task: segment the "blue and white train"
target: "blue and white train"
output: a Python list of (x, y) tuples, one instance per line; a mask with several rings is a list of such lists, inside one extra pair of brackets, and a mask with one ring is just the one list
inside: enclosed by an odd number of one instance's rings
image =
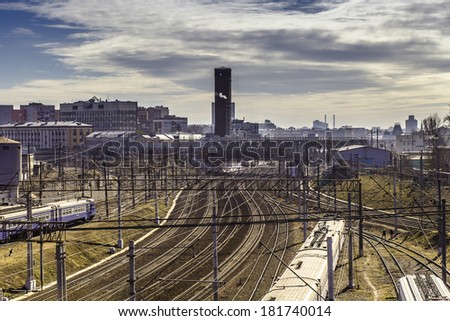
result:
[[(61, 201), (47, 204), (44, 206), (32, 209), (32, 229), (38, 229), (40, 224), (45, 223), (63, 222), (64, 223), (75, 223), (90, 220), (95, 216), (96, 212), (95, 201), (91, 198), (84, 198), (65, 201)], [(19, 236), (24, 234), (24, 228), (28, 228), (27, 223), (27, 212), (24, 208), (11, 213), (3, 214), (0, 213), (0, 242), (6, 242)], [(47, 229), (49, 225), (43, 226)]]

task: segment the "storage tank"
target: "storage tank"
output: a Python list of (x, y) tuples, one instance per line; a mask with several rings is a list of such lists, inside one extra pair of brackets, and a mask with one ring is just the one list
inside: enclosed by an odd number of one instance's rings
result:
[(7, 204), (15, 201), (18, 197), (18, 188), (21, 175), (21, 143), (4, 137), (0, 136), (0, 200), (1, 204)]

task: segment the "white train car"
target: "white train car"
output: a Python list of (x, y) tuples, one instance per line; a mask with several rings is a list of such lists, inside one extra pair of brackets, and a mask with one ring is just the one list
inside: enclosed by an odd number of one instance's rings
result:
[(315, 227), (292, 261), (289, 265), (290, 269), (286, 269), (284, 273), (279, 277), (262, 300), (265, 301), (317, 301), (322, 300), (327, 297), (328, 289), (327, 237), (332, 237), (333, 263), (333, 269), (335, 269), (338, 261), (340, 252), (344, 241), (343, 232), (345, 228), (345, 222), (341, 220), (327, 221), (319, 222)]
[(450, 293), (448, 289), (441, 279), (434, 275), (408, 275), (399, 279), (398, 287), (399, 291), (399, 300), (404, 301), (450, 301)]

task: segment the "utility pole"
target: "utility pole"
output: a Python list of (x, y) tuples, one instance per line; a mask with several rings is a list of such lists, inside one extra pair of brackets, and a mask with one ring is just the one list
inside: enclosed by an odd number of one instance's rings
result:
[(349, 230), (349, 247), (348, 251), (349, 263), (349, 280), (348, 287), (349, 289), (353, 289), (354, 287), (354, 280), (353, 261), (353, 231), (351, 230)]
[(352, 214), (351, 216), (352, 211), (351, 194), (349, 191), (348, 196), (348, 223), (349, 247), (348, 251), (349, 263), (349, 281), (348, 288), (353, 289), (354, 287), (353, 266), (353, 241), (352, 220)]
[(65, 257), (66, 255), (64, 242), (58, 242), (56, 246), (56, 252), (57, 274), (57, 300), (60, 301), (67, 301), (67, 289), (66, 280), (65, 261)]
[(287, 167), (286, 165), (286, 202), (287, 200), (290, 204), (292, 201), (291, 192), (289, 186), (290, 171), (290, 167)]
[(82, 168), (81, 176), (81, 180), (82, 188), (81, 186), (82, 198), (86, 197), (85, 196), (85, 162), (84, 158), (82, 158), (81, 163)]
[(130, 274), (129, 278), (130, 290), (130, 301), (135, 301), (136, 299), (136, 289), (135, 284), (136, 280), (135, 269), (135, 248), (134, 241), (130, 240), (132, 241), (129, 241), (129, 256), (128, 254), (129, 260), (129, 266)]
[(328, 301), (333, 301), (335, 300), (334, 293), (334, 279), (333, 258), (332, 239), (331, 237), (327, 237), (327, 257), (328, 277)]
[[(424, 194), (423, 191), (424, 187), (423, 172), (423, 151), (421, 151), (420, 154), (420, 175), (419, 179), (420, 189), (420, 206), (423, 210), (423, 198)], [(422, 224), (423, 219), (423, 215), (420, 215), (419, 219)], [(421, 213), (424, 214), (424, 213), (425, 212)]]
[(146, 164), (146, 167), (144, 169), (144, 198), (146, 202), (148, 199), (148, 189), (147, 174), (147, 170), (148, 164)]
[(349, 233), (352, 228), (352, 218), (351, 214), (352, 210), (351, 197), (351, 193), (348, 193), (348, 223), (347, 221)]
[(27, 166), (28, 176), (28, 180), (31, 181), (31, 151), (30, 144), (28, 144), (27, 159)]
[(136, 205), (135, 194), (135, 188), (134, 171), (134, 163), (135, 162), (131, 161), (131, 178), (132, 196), (132, 208), (134, 209)]
[(402, 199), (403, 199), (402, 194), (403, 194), (402, 191), (403, 190), (402, 185), (402, 166), (403, 168), (402, 161), (402, 157), (400, 154), (399, 159), (399, 183), (398, 181), (399, 189), (399, 203), (402, 204), (403, 204)]
[(304, 180), (303, 181), (303, 216), (304, 220), (303, 225), (303, 240), (305, 243), (307, 236), (307, 228), (308, 224), (307, 219), (307, 214), (308, 210), (307, 203), (307, 189), (308, 183), (306, 179)]
[(378, 150), (379, 147), (379, 130), (377, 127), (376, 134), (376, 146)]
[(155, 168), (154, 175), (154, 186), (155, 204), (155, 220), (156, 224), (159, 224), (159, 213), (158, 198), (157, 181), (156, 170)]
[(300, 197), (301, 193), (301, 182), (299, 179), (297, 189), (297, 207), (300, 220), (301, 218), (301, 195)]
[(317, 199), (318, 208), (319, 212), (321, 210), (321, 206), (320, 187), (320, 165), (317, 165), (317, 196), (318, 194)]
[(168, 166), (167, 163), (164, 169), (164, 173), (165, 173), (164, 177), (164, 181), (165, 197), (165, 206), (168, 206), (168, 199), (169, 201), (168, 192), (168, 176), (167, 178), (168, 173), (167, 166)]
[(394, 173), (394, 182), (393, 186), (394, 190), (394, 232), (396, 236), (398, 233), (398, 224), (397, 207), (397, 188), (396, 183), (397, 185), (396, 176)]
[(107, 220), (109, 220), (109, 209), (108, 194), (107, 177), (106, 170), (106, 166), (103, 167), (104, 185), (105, 200), (105, 204), (106, 216)]
[(359, 209), (358, 210), (360, 219), (359, 220), (359, 257), (363, 257), (364, 252), (363, 249), (363, 226), (364, 222), (363, 213), (362, 194), (362, 185), (361, 181), (359, 181), (358, 186), (358, 205)]
[(148, 190), (145, 192), (148, 193), (149, 197), (151, 198), (151, 188), (150, 181), (152, 177), (152, 168), (153, 160), (151, 165), (149, 162), (147, 170), (147, 178), (149, 182), (148, 183)]
[(34, 291), (36, 287), (36, 281), (34, 278), (34, 266), (33, 251), (33, 247), (31, 239), (33, 235), (32, 232), (33, 227), (31, 222), (33, 218), (32, 216), (31, 193), (30, 191), (27, 191), (27, 222), (28, 220), (27, 229), (28, 229), (27, 234), (27, 278), (25, 286), (25, 289), (29, 291)]
[(43, 182), (42, 178), (43, 170), (43, 164), (41, 161), (39, 164), (39, 200), (40, 204), (42, 204), (43, 194)]
[(39, 244), (40, 242), (40, 287), (41, 291), (43, 291), (44, 283), (44, 264), (43, 243), (43, 228), (42, 223), (39, 224), (40, 228), (40, 234), (39, 232), (40, 239)]
[(213, 219), (212, 226), (213, 248), (213, 295), (214, 301), (218, 301), (219, 300), (218, 289), (218, 263), (217, 242), (217, 236), (216, 215), (216, 201), (214, 201), (213, 208)]
[(447, 282), (447, 278), (446, 263), (447, 258), (446, 253), (447, 249), (446, 240), (447, 236), (446, 225), (446, 201), (444, 198), (441, 202), (441, 216), (442, 214), (441, 223), (441, 227), (442, 229), (441, 234), (442, 260), (442, 279), (444, 284), (448, 283)]
[(333, 186), (334, 190), (333, 192), (334, 210), (336, 216), (337, 213), (337, 195), (336, 182), (337, 181), (333, 180)]
[(118, 186), (117, 197), (118, 205), (117, 203), (118, 209), (118, 238), (117, 247), (122, 250), (123, 246), (122, 226), (121, 219), (121, 178), (122, 177), (118, 176)]

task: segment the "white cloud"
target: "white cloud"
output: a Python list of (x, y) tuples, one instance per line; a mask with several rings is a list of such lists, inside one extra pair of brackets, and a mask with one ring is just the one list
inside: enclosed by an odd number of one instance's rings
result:
[[(407, 1), (321, 1), (321, 5), (328, 9), (314, 14), (283, 10), (284, 5), (267, 1), (229, 1), (175, 0), (157, 1), (135, 0), (128, 1), (69, 0), (65, 1), (46, 1), (39, 5), (31, 5), (26, 8), (43, 17), (56, 20), (54, 28), (75, 28), (67, 43), (45, 42), (38, 46), (76, 72), (80, 77), (72, 80), (51, 81), (51, 96), (48, 87), (39, 82), (31, 82), (10, 90), (26, 95), (48, 95), (65, 101), (71, 98), (84, 99), (88, 93), (124, 96), (128, 99), (139, 99), (149, 104), (167, 101), (176, 112), (195, 117), (190, 110), (204, 110), (203, 122), (209, 121), (209, 104), (212, 99), (212, 68), (226, 64), (233, 68), (234, 100), (241, 101), (239, 114), (249, 120), (261, 121), (264, 114), (273, 115), (273, 120), (286, 126), (310, 124), (299, 115), (305, 110), (318, 112), (311, 118), (321, 118), (323, 113), (339, 112), (344, 117), (367, 126), (371, 120), (393, 123), (393, 116), (386, 116), (386, 107), (397, 116), (410, 113), (422, 114), (428, 97), (433, 96), (438, 103), (445, 101), (445, 85), (450, 79), (449, 35), (442, 31), (449, 27), (446, 10), (442, 10), (442, 1), (432, 0), (424, 4), (419, 0)], [(100, 73), (100, 77), (92, 78), (91, 73)], [(273, 112), (275, 106), (282, 106), (280, 111)], [(413, 110), (406, 112), (409, 105)], [(265, 98), (257, 99), (263, 93)]]
[(14, 28), (8, 35), (9, 37), (18, 38), (40, 38), (41, 36), (30, 29), (26, 28), (18, 27), (16, 28)]

